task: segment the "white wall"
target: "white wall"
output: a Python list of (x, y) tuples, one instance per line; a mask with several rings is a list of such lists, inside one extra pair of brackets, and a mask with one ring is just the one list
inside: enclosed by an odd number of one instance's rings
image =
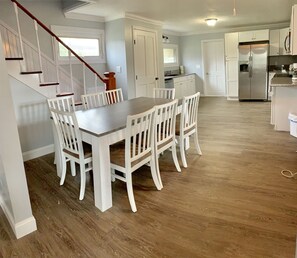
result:
[[(127, 70), (126, 63), (125, 35), (125, 19), (119, 19), (107, 22), (105, 28), (106, 46), (106, 55), (108, 61), (107, 70), (116, 72), (115, 73), (117, 88), (122, 88), (124, 99), (128, 98)], [(117, 65), (121, 70), (119, 73), (117, 70)]]
[(32, 214), (31, 206), (30, 202), (22, 156), (17, 126), (10, 89), (7, 69), (2, 46), (2, 40), (0, 34), (0, 83), (1, 87), (0, 102), (0, 118), (1, 122), (0, 133), (0, 204), (17, 238), (19, 238), (36, 230), (36, 221)]
[(180, 42), (181, 62), (185, 68), (185, 73), (197, 73), (196, 82), (196, 90), (204, 94), (203, 85), (203, 65), (201, 45), (201, 40), (218, 39), (224, 39), (224, 33), (216, 33), (212, 34), (204, 34), (185, 36), (180, 37)]
[(53, 144), (53, 140), (52, 127), (50, 121), (50, 116), (47, 105), (46, 98), (14, 78), (10, 77), (9, 80), (11, 86), (11, 90), (18, 129), (19, 134), (20, 138), (21, 148), (23, 153), (28, 152), (32, 150), (39, 149)]
[(163, 87), (164, 85), (164, 73), (163, 56), (162, 35), (162, 31), (161, 26), (129, 18), (123, 18), (117, 20), (111, 21), (106, 23), (106, 37), (108, 68), (109, 70), (116, 71), (116, 67), (119, 66), (121, 67), (122, 71), (121, 73), (116, 72), (117, 86), (123, 89), (125, 99), (126, 98), (134, 98), (136, 90), (135, 87), (134, 56), (133, 45), (133, 26), (144, 27), (153, 30), (157, 31), (157, 54), (158, 58), (157, 62), (158, 68), (158, 74), (160, 86)]

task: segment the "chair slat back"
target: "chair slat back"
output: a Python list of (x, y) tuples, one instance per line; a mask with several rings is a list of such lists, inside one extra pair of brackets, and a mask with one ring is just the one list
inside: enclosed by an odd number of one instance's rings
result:
[(194, 127), (195, 125), (196, 127), (198, 110), (200, 96), (200, 92), (196, 92), (198, 93), (183, 98), (182, 108), (180, 128), (181, 132)]
[(54, 124), (55, 124), (59, 139), (62, 149), (67, 151), (73, 154), (77, 154), (79, 157), (83, 157), (83, 150), (81, 136), (78, 125), (76, 117), (74, 112), (69, 112), (61, 111), (55, 110), (57, 109), (50, 108), (51, 114), (54, 120)]
[(153, 141), (153, 135), (154, 131), (153, 130), (154, 123), (155, 107), (147, 111), (136, 115), (127, 116), (126, 133), (125, 155), (126, 166), (131, 166), (131, 163), (140, 159), (151, 153), (153, 146), (152, 147)]
[(86, 94), (81, 96), (82, 101), (84, 109), (89, 109), (98, 107), (106, 105), (107, 103), (105, 92), (97, 92), (99, 93)]
[(162, 144), (168, 142), (175, 136), (175, 135), (176, 113), (177, 109), (178, 100), (175, 100), (171, 102), (166, 104), (156, 106), (155, 117), (156, 122), (155, 123), (155, 133), (156, 143), (157, 147)]
[(70, 112), (75, 111), (75, 107), (74, 98), (73, 96), (63, 96), (65, 97), (60, 97), (49, 99), (47, 99), (48, 104), (49, 108), (51, 108), (62, 111), (66, 111)]
[(112, 104), (116, 103), (121, 102), (123, 101), (123, 97), (122, 90), (121, 88), (117, 88), (119, 89), (105, 91), (106, 101), (108, 105), (111, 104)]
[(159, 98), (174, 99), (175, 97), (175, 88), (154, 88), (154, 98)]

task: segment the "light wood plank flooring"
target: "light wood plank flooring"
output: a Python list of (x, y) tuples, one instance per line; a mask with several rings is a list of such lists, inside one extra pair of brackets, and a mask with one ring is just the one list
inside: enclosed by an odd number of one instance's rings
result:
[(157, 191), (154, 186), (148, 168), (143, 168), (133, 175), (135, 196), (138, 213), (131, 212), (127, 197), (125, 184), (119, 181), (113, 183), (113, 207), (103, 214), (93, 206), (93, 195), (92, 176), (88, 177), (85, 199), (79, 202), (79, 177), (73, 178), (68, 172), (65, 185), (60, 187), (53, 163), (53, 154), (26, 162), (25, 165), (33, 211), (39, 230), (17, 241), (3, 213), (0, 208), (0, 257), (253, 257), (272, 257), (279, 258), (294, 257), (297, 231), (297, 180), (284, 178), (279, 174), (282, 169), (297, 171), (297, 139), (284, 132), (275, 132), (270, 124), (270, 103), (260, 102), (229, 102), (222, 98), (201, 98), (199, 110), (199, 135), (203, 156), (197, 156), (192, 148), (188, 153), (187, 158), (189, 167), (177, 173), (169, 152), (160, 158), (160, 166), (164, 187), (162, 191)]

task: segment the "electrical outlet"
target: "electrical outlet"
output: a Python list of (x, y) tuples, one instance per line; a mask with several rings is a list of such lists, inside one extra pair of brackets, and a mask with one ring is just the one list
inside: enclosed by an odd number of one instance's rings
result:
[(117, 73), (121, 73), (122, 71), (122, 70), (121, 66), (116, 66), (116, 71)]

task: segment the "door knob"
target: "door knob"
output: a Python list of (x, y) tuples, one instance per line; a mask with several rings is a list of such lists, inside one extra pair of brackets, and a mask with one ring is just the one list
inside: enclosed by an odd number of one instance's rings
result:
[(159, 80), (158, 76), (157, 78), (156, 76), (155, 80)]

